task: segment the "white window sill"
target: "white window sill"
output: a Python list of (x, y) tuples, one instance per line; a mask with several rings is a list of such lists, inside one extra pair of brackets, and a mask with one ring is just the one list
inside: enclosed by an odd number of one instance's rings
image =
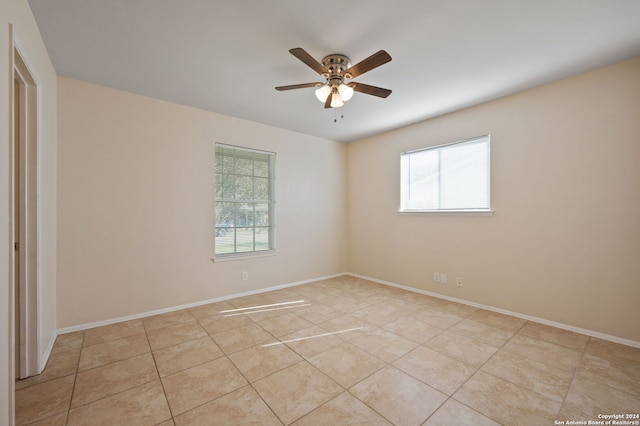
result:
[(243, 253), (237, 253), (226, 255), (220, 255), (212, 257), (210, 260), (215, 263), (220, 262), (236, 261), (267, 257), (274, 256), (278, 255), (280, 252), (276, 250), (264, 250), (266, 251)]
[(491, 216), (494, 214), (494, 210), (400, 210), (397, 212), (401, 215), (416, 215), (439, 216)]

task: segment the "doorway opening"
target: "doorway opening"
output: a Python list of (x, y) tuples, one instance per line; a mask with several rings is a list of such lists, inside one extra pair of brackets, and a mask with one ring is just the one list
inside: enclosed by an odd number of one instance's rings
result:
[(38, 178), (37, 91), (36, 82), (18, 49), (14, 47), (13, 64), (13, 112), (12, 177), (12, 236), (14, 243), (12, 270), (12, 277), (14, 304), (14, 348), (15, 376), (17, 380), (40, 373), (38, 362), (37, 296), (38, 248)]

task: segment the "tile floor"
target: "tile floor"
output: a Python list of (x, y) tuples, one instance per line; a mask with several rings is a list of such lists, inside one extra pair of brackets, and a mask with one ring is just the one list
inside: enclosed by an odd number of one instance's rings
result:
[(16, 383), (16, 424), (53, 425), (338, 425), (553, 425), (555, 420), (597, 420), (598, 414), (634, 414), (640, 412), (640, 350), (590, 337), (351, 277), (347, 276), (59, 336), (44, 374)]

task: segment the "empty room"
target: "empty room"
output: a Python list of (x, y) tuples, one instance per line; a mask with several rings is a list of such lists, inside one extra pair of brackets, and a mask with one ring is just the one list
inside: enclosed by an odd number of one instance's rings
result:
[(0, 218), (0, 316), (0, 425), (165, 425), (640, 425), (640, 4), (637, 0), (484, 1), (404, 0), (395, 1), (123, 0), (1, 0), (0, 5)]

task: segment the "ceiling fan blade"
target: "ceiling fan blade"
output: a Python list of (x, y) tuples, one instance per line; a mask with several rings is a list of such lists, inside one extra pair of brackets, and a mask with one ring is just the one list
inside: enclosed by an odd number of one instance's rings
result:
[(307, 88), (319, 86), (323, 85), (323, 83), (318, 82), (316, 83), (308, 83), (291, 85), (274, 87), (276, 90), (281, 91), (296, 89)]
[(391, 90), (369, 85), (355, 82), (348, 85), (354, 89), (352, 90), (359, 92), (379, 97), (384, 98), (388, 97), (392, 92)]
[(333, 90), (327, 97), (326, 101), (325, 102), (324, 108), (327, 109), (327, 108), (331, 108), (331, 104), (334, 94)]
[(293, 48), (288, 51), (297, 58), (315, 71), (321, 75), (329, 73), (327, 69), (302, 48)]
[(392, 60), (391, 56), (384, 50), (380, 50), (369, 57), (360, 62), (346, 70), (345, 70), (343, 74), (351, 76), (347, 78), (354, 78), (362, 74), (380, 66)]

